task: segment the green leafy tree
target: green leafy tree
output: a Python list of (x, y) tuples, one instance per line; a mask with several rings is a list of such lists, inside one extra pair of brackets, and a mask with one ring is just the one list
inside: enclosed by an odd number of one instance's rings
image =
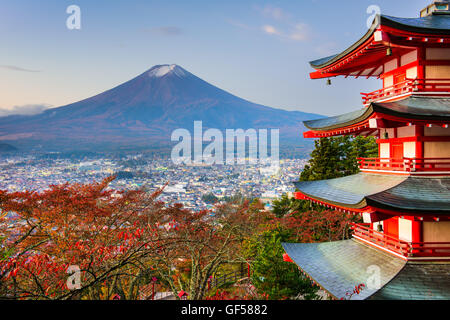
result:
[(219, 199), (212, 193), (207, 193), (209, 194), (204, 194), (202, 197), (202, 201), (203, 201), (208, 204), (213, 204), (219, 201)]
[(292, 208), (292, 200), (285, 192), (280, 199), (276, 199), (272, 201), (272, 212), (278, 217), (282, 217), (287, 214), (291, 212)]
[(276, 217), (280, 218), (285, 216), (289, 214), (294, 214), (311, 210), (319, 211), (320, 212), (324, 210), (322, 206), (315, 204), (309, 201), (295, 199), (294, 197), (290, 197), (285, 192), (280, 199), (276, 199), (272, 201), (272, 212)]
[(280, 243), (288, 240), (290, 236), (290, 231), (280, 227), (274, 230), (268, 230), (257, 236), (252, 239), (250, 247), (253, 250), (254, 258), (252, 265), (252, 283), (259, 292), (267, 295), (269, 299), (274, 300), (293, 298), (300, 294), (306, 299), (315, 299), (317, 288), (312, 285), (311, 281), (304, 277), (300, 272), (294, 263), (283, 261), (283, 255), (285, 252)]
[(359, 172), (358, 162), (357, 158), (364, 157), (376, 157), (378, 153), (378, 147), (373, 137), (360, 137), (352, 138), (348, 136), (321, 138), (315, 141), (315, 148), (311, 154), (311, 158), (300, 175), (300, 181), (311, 181), (329, 179), (341, 177), (353, 174)]

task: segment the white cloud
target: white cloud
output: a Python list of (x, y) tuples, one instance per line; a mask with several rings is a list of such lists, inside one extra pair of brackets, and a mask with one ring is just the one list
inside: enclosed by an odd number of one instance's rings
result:
[(257, 6), (253, 6), (254, 10), (258, 11), (263, 17), (271, 19), (267, 24), (264, 24), (258, 29), (233, 20), (227, 20), (228, 23), (239, 28), (249, 30), (259, 30), (268, 35), (275, 36), (281, 39), (293, 41), (304, 41), (309, 39), (310, 29), (308, 25), (300, 22), (294, 23), (295, 21), (289, 13), (287, 13), (281, 8), (270, 5), (267, 5), (263, 7)]
[(281, 33), (274, 27), (270, 25), (264, 25), (262, 28), (263, 31), (268, 34), (273, 35), (281, 35)]
[(32, 105), (15, 106), (8, 108), (0, 108), (0, 117), (12, 115), (33, 115), (41, 113), (52, 106), (48, 105), (42, 104), (30, 104)]
[(35, 73), (40, 72), (42, 72), (38, 70), (34, 70), (23, 68), (18, 66), (10, 65), (0, 65), (0, 68), (13, 71), (28, 72)]
[(303, 41), (308, 39), (308, 26), (305, 24), (299, 23), (294, 26), (290, 26), (286, 32), (282, 31), (276, 27), (272, 25), (265, 25), (261, 28), (266, 34), (273, 35), (277, 36), (283, 39), (287, 39), (295, 41)]

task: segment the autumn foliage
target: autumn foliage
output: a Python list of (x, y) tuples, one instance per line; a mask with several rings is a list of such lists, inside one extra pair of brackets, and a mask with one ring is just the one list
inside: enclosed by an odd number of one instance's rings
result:
[[(0, 193), (0, 206), (3, 216), (0, 221), (0, 297), (6, 299), (108, 299), (116, 294), (125, 299), (136, 299), (139, 295), (139, 288), (149, 283), (151, 277), (156, 276), (168, 291), (177, 292), (184, 290), (189, 292), (192, 299), (201, 299), (207, 292), (207, 280), (224, 263), (238, 259), (236, 253), (244, 235), (248, 232), (260, 217), (255, 211), (249, 210), (248, 204), (241, 206), (224, 206), (216, 209), (213, 216), (210, 211), (192, 212), (185, 209), (179, 204), (168, 205), (157, 200), (160, 191), (152, 194), (139, 190), (122, 192), (107, 189), (112, 177), (101, 182), (83, 185), (79, 184), (52, 185), (49, 190), (40, 193), (32, 192)], [(71, 265), (79, 268), (80, 280), (69, 290), (67, 282), (70, 276), (67, 272)]]
[(256, 287), (254, 294), (208, 291), (208, 279), (230, 266), (248, 264), (256, 270), (259, 257), (255, 252), (278, 252), (271, 259), (277, 263), (282, 260), (282, 250), (257, 250), (260, 235), (281, 228), (287, 231), (287, 240), (297, 242), (309, 242), (338, 240), (348, 236), (348, 225), (351, 218), (333, 211), (319, 213), (315, 211), (298, 212), (279, 218), (264, 209), (260, 201), (221, 205), (210, 211), (193, 212), (178, 204), (167, 204), (157, 200), (162, 190), (152, 193), (141, 190), (120, 191), (109, 189), (113, 176), (102, 181), (88, 184), (72, 184), (52, 185), (48, 190), (41, 192), (14, 192), (0, 191), (0, 299), (114, 299), (139, 299), (142, 287), (151, 287), (152, 279), (158, 279), (158, 288), (175, 293), (184, 291), (189, 293), (189, 299), (224, 299), (269, 297), (264, 289)]

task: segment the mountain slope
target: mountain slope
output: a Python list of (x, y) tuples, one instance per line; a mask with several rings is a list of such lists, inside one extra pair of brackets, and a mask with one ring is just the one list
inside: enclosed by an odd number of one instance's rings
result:
[(4, 143), (0, 143), (0, 153), (5, 152), (10, 152), (17, 151), (17, 148), (14, 147), (8, 144)]
[(0, 140), (28, 149), (43, 146), (48, 149), (66, 150), (70, 149), (111, 148), (125, 146), (138, 146), (169, 145), (171, 132), (178, 128), (185, 128), (193, 132), (193, 121), (202, 120), (204, 128), (232, 129), (265, 128), (280, 128), (280, 143), (301, 143), (302, 120), (319, 118), (318, 115), (281, 110), (259, 105), (237, 97), (210, 84), (176, 65), (160, 65), (154, 67), (135, 78), (103, 93), (78, 102), (57, 108), (50, 109), (40, 114), (32, 116), (12, 116), (0, 118)]

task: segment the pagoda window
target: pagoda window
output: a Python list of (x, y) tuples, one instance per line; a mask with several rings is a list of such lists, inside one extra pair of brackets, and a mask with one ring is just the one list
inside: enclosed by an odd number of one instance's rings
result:
[(401, 218), (399, 218), (398, 221), (398, 235), (399, 239), (404, 241), (411, 242), (412, 242), (412, 233), (413, 235), (412, 229), (413, 231), (412, 225), (412, 221), (407, 219)]
[(425, 127), (424, 130), (424, 135), (427, 136), (450, 136), (450, 128), (445, 128), (438, 126), (433, 126), (431, 127)]
[(449, 141), (424, 141), (424, 158), (450, 158), (450, 128), (446, 128), (435, 126), (430, 127), (424, 127), (424, 135), (428, 137), (435, 137), (448, 140)]
[(450, 48), (427, 48), (426, 51), (426, 56), (427, 60), (450, 60)]
[(398, 68), (398, 59), (394, 59), (385, 63), (384, 70), (385, 73), (387, 73), (394, 70)]
[(450, 65), (429, 65), (431, 66), (426, 66), (426, 77), (429, 79), (448, 79), (450, 76)]
[(450, 221), (437, 221), (439, 222), (433, 221), (435, 222), (423, 222), (423, 242), (450, 242)]
[(386, 77), (383, 79), (383, 87), (385, 88), (392, 87), (394, 84), (394, 77), (395, 76), (391, 75)]
[(428, 141), (424, 142), (424, 157), (427, 158), (450, 158), (450, 141)]
[(381, 161), (388, 161), (388, 159), (382, 159), (385, 158), (390, 158), (390, 144), (388, 143), (381, 143), (379, 149), (379, 157), (382, 158)]
[(409, 137), (414, 137), (415, 135), (415, 126), (403, 126), (405, 127), (401, 127), (397, 128), (397, 136), (398, 138)]
[(416, 142), (404, 142), (404, 157), (407, 158), (415, 158), (416, 156)]
[(418, 76), (418, 69), (417, 67), (413, 67), (406, 70), (406, 78), (409, 79), (416, 79)]
[(417, 61), (418, 57), (417, 53), (417, 49), (406, 54), (401, 56), (400, 61), (401, 62), (401, 66), (404, 66)]

